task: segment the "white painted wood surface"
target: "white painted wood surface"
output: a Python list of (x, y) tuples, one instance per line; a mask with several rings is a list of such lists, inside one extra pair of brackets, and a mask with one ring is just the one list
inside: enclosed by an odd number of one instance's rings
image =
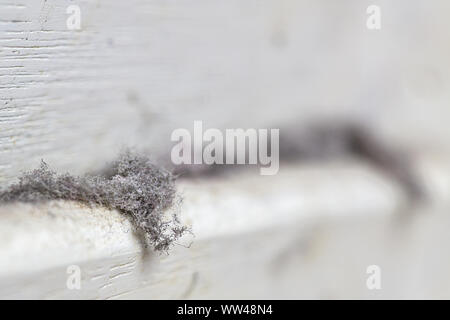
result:
[[(426, 214), (397, 224), (396, 212), (408, 213), (401, 190), (376, 172), (355, 163), (337, 167), (281, 168), (279, 175), (271, 177), (245, 176), (221, 180), (184, 182), (178, 187), (186, 193), (181, 215), (193, 226), (197, 238), (191, 248), (176, 247), (169, 256), (143, 255), (126, 219), (116, 212), (84, 208), (72, 203), (54, 203), (38, 206), (21, 204), (0, 208), (0, 298), (238, 298), (449, 297), (446, 273), (448, 269), (448, 211), (450, 188), (447, 160), (442, 156), (449, 145), (449, 74), (448, 15), (450, 3), (444, 0), (425, 2), (417, 0), (377, 1), (382, 10), (382, 30), (375, 32), (365, 29), (367, 1), (281, 0), (131, 0), (127, 1), (67, 0), (0, 0), (0, 184), (10, 183), (23, 170), (35, 167), (42, 157), (57, 169), (79, 173), (99, 168), (125, 145), (146, 149), (156, 156), (166, 153), (170, 147), (169, 133), (176, 127), (191, 128), (193, 120), (203, 120), (206, 126), (221, 128), (283, 126), (286, 121), (301, 126), (313, 119), (355, 119), (372, 128), (381, 137), (416, 151), (414, 160), (434, 203), (424, 210)], [(365, 287), (366, 266), (379, 263), (383, 271), (383, 291), (372, 292)], [(81, 6), (83, 28), (79, 31), (66, 30), (66, 7), (72, 3)], [(82, 267), (82, 291), (66, 289), (66, 267), (72, 263)]]
[[(148, 149), (155, 155), (167, 153), (170, 143), (169, 135), (172, 129), (180, 127), (191, 128), (193, 120), (202, 120), (210, 127), (253, 127), (282, 126), (286, 120), (297, 122), (299, 126), (310, 118), (357, 118), (391, 141), (397, 140), (413, 148), (442, 148), (448, 145), (449, 48), (447, 42), (449, 1), (377, 1), (382, 10), (382, 29), (377, 33), (366, 29), (366, 8), (372, 2), (351, 0), (332, 2), (325, 0), (253, 0), (249, 1), (193, 0), (131, 0), (127, 1), (67, 0), (0, 0), (0, 181), (7, 184), (23, 170), (35, 167), (42, 157), (57, 168), (77, 172), (96, 169), (114, 156), (121, 147), (131, 145)], [(82, 29), (77, 31), (66, 30), (67, 8), (71, 4), (80, 5), (82, 17)]]
[[(180, 210), (182, 219), (192, 226), (196, 238), (185, 237), (182, 244), (193, 242), (190, 248), (176, 245), (169, 255), (159, 255), (149, 252), (144, 254), (138, 240), (132, 231), (129, 221), (119, 213), (98, 208), (87, 208), (74, 203), (56, 202), (38, 205), (19, 204), (0, 207), (0, 298), (82, 298), (86, 299), (133, 298), (241, 298), (322, 297), (334, 282), (325, 285), (323, 281), (334, 275), (326, 270), (329, 266), (321, 264), (321, 259), (329, 259), (345, 249), (326, 248), (333, 245), (336, 232), (341, 232), (341, 223), (352, 221), (358, 226), (356, 230), (349, 231), (349, 237), (360, 231), (359, 224), (368, 225), (378, 221), (388, 224), (402, 206), (404, 199), (400, 189), (374, 171), (360, 164), (336, 164), (325, 167), (309, 166), (284, 168), (279, 175), (269, 177), (244, 174), (219, 179), (180, 182), (178, 187), (185, 200)], [(68, 275), (66, 271), (69, 265), (79, 265), (82, 273), (81, 290), (69, 290), (66, 286)], [(358, 270), (340, 270), (350, 275), (346, 278), (356, 286), (365, 269)], [(352, 245), (360, 246), (365, 241), (362, 237)], [(335, 292), (346, 293), (347, 285)], [(353, 252), (351, 244), (345, 251)], [(337, 257), (337, 267), (343, 261)], [(319, 272), (316, 267), (324, 271), (318, 278)], [(361, 258), (355, 253), (353, 259)]]

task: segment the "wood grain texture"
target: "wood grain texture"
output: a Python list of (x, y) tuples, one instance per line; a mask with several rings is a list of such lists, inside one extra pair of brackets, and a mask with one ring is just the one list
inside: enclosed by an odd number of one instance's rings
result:
[[(42, 157), (59, 169), (81, 172), (98, 168), (124, 145), (148, 149), (155, 155), (166, 153), (170, 145), (169, 133), (176, 127), (191, 128), (193, 120), (203, 120), (206, 126), (222, 128), (282, 126), (287, 120), (301, 124), (312, 118), (355, 118), (375, 128), (380, 135), (418, 148), (448, 145), (448, 116), (449, 56), (447, 15), (448, 1), (435, 1), (425, 4), (421, 1), (379, 1), (383, 13), (382, 30), (374, 33), (365, 28), (367, 2), (352, 0), (336, 3), (328, 1), (264, 0), (239, 1), (203, 0), (176, 1), (148, 0), (113, 1), (81, 0), (0, 0), (0, 181), (7, 183), (21, 171), (35, 166)], [(66, 30), (66, 8), (71, 4), (80, 5), (82, 15), (82, 29), (77, 31)]]

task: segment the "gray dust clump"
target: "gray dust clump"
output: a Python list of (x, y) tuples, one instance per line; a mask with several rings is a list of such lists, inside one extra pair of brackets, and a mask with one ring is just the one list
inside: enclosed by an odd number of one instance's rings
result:
[(190, 230), (181, 224), (175, 212), (171, 217), (164, 216), (165, 211), (176, 204), (178, 199), (176, 193), (174, 176), (170, 172), (151, 163), (147, 157), (128, 152), (124, 152), (102, 174), (88, 175), (79, 177), (68, 174), (58, 174), (50, 169), (48, 165), (43, 161), (38, 169), (23, 174), (17, 183), (11, 185), (0, 193), (0, 203), (13, 202), (40, 202), (52, 200), (66, 200), (77, 201), (89, 205), (100, 205), (110, 209), (116, 209), (131, 218), (140, 233), (144, 234), (146, 243), (158, 251), (167, 251), (176, 240)]

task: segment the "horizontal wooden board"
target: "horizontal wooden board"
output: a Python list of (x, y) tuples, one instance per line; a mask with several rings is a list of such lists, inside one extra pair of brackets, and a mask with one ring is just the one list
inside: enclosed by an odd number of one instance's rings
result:
[[(309, 166), (285, 168), (279, 175), (269, 177), (247, 174), (204, 180), (179, 182), (178, 189), (185, 199), (179, 209), (183, 222), (191, 226), (195, 237), (187, 236), (166, 255), (143, 250), (139, 239), (133, 232), (129, 221), (120, 213), (99, 208), (87, 208), (75, 203), (55, 202), (40, 205), (16, 204), (0, 207), (0, 298), (82, 298), (86, 299), (129, 298), (244, 298), (317, 297), (326, 292), (316, 267), (323, 271), (323, 277), (331, 276), (320, 261), (342, 252), (345, 247), (326, 249), (336, 241), (345, 241), (340, 237), (333, 239), (344, 221), (353, 222), (346, 227), (356, 226), (347, 236), (356, 237), (354, 246), (369, 241), (361, 233), (360, 226), (395, 225), (396, 218), (407, 201), (400, 189), (390, 181), (363, 165), (334, 164), (326, 167)], [(81, 271), (81, 290), (69, 290), (66, 284), (68, 278), (67, 267), (77, 265)], [(353, 245), (345, 242), (347, 252), (353, 253)], [(376, 229), (374, 236), (384, 236), (384, 231)], [(308, 287), (303, 287), (303, 281), (308, 281)], [(328, 224), (336, 225), (337, 231)]]
[[(382, 29), (373, 32), (366, 28), (368, 2), (352, 0), (338, 2), (301, 0), (253, 0), (249, 1), (193, 0), (188, 1), (136, 0), (123, 1), (65, 0), (0, 0), (0, 181), (7, 184), (23, 170), (35, 167), (42, 157), (59, 169), (80, 172), (96, 169), (112, 158), (122, 146), (136, 146), (150, 151), (155, 157), (167, 152), (171, 144), (169, 136), (174, 128), (185, 127), (190, 129), (194, 120), (204, 120), (205, 126), (221, 128), (283, 126), (289, 121), (301, 126), (312, 118), (357, 119), (391, 141), (397, 140), (414, 148), (448, 146), (448, 55), (448, 1), (435, 1), (425, 4), (421, 1), (378, 1), (382, 11)], [(68, 30), (66, 8), (74, 3), (81, 8), (81, 30)]]

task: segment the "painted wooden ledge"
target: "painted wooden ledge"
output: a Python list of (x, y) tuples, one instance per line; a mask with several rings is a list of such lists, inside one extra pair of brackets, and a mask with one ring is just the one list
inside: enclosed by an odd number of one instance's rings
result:
[[(37, 205), (19, 204), (0, 207), (0, 298), (72, 298), (95, 299), (124, 298), (226, 298), (317, 297), (328, 296), (322, 281), (331, 275), (321, 261), (339, 254), (343, 250), (328, 247), (343, 227), (355, 226), (348, 232), (353, 236), (375, 221), (376, 225), (389, 223), (404, 204), (403, 194), (395, 184), (366, 166), (357, 163), (337, 165), (283, 167), (277, 176), (261, 176), (244, 172), (234, 176), (182, 181), (177, 186), (185, 199), (180, 209), (183, 220), (192, 226), (196, 238), (185, 237), (181, 244), (194, 243), (188, 248), (181, 245), (175, 246), (169, 255), (144, 252), (127, 218), (117, 212), (98, 208), (88, 208), (77, 203), (53, 202)], [(81, 290), (69, 290), (66, 285), (69, 265), (78, 265), (81, 271)], [(367, 241), (362, 238), (354, 245), (358, 246)], [(337, 243), (347, 239), (339, 237)], [(356, 276), (355, 283), (362, 280)], [(319, 270), (324, 270), (319, 278)]]

